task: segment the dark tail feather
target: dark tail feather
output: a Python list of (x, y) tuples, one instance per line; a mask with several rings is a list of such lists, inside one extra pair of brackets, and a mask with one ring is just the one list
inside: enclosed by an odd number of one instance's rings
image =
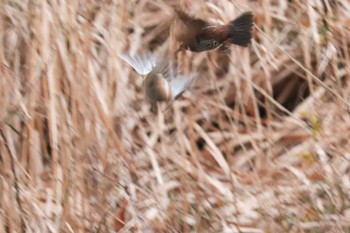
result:
[(248, 46), (252, 37), (253, 17), (253, 13), (251, 12), (246, 12), (234, 20), (229, 23), (229, 41), (234, 44), (244, 47)]

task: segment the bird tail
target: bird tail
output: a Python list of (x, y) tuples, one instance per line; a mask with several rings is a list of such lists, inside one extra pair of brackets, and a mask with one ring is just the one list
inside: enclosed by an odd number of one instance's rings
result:
[(229, 28), (228, 39), (232, 44), (235, 44), (243, 47), (247, 47), (252, 37), (253, 16), (253, 12), (245, 12), (237, 18), (232, 21), (228, 24)]

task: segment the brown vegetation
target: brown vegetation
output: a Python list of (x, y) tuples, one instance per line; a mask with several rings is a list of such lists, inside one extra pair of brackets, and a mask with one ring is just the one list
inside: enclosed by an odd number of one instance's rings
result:
[(230, 45), (231, 51), (224, 53), (215, 50), (203, 53), (179, 52), (176, 61), (183, 74), (197, 73), (198, 77), (192, 91), (186, 93), (163, 114), (153, 115), (142, 91), (142, 80), (131, 67), (121, 61), (117, 54), (127, 51), (136, 52), (167, 49), (170, 55), (179, 45), (172, 36), (171, 26), (175, 1), (165, 0), (105, 0), (101, 1), (53, 0), (1, 0), (0, 8), (0, 232), (311, 232), (350, 232), (350, 35), (350, 5), (348, 0), (310, 0), (306, 1), (268, 0), (242, 1), (238, 0), (178, 1), (179, 6), (193, 16), (203, 18), (214, 24), (224, 24), (245, 11), (253, 11), (255, 16), (254, 40), (248, 49)]

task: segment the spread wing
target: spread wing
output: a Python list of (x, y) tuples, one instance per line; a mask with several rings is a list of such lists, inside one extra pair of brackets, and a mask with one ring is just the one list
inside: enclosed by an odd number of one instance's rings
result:
[(192, 39), (199, 33), (200, 33), (202, 29), (207, 27), (210, 26), (207, 22), (201, 19), (195, 18), (178, 9), (175, 9), (175, 14), (176, 12), (177, 19), (175, 22), (175, 36), (178, 41), (186, 42)]
[(195, 78), (195, 76), (194, 75), (190, 76), (184, 76), (180, 75), (180, 76), (175, 77), (170, 80), (169, 81), (170, 87), (171, 89), (172, 99), (175, 99), (182, 95), (183, 92), (191, 85)]
[(200, 30), (205, 27), (208, 27), (209, 25), (207, 22), (201, 19), (195, 18), (178, 9), (175, 9), (175, 11), (177, 15), (178, 18), (187, 26), (189, 30)]
[(146, 75), (152, 71), (156, 65), (156, 57), (149, 54), (137, 54), (133, 56), (124, 54), (123, 53), (118, 56), (131, 66), (141, 75)]

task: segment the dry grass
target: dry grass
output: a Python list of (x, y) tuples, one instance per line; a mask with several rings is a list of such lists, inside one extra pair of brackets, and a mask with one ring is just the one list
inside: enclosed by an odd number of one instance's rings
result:
[(177, 61), (183, 73), (198, 72), (198, 78), (192, 94), (187, 93), (164, 114), (152, 115), (142, 92), (142, 81), (131, 68), (118, 58), (120, 52), (168, 49), (169, 54), (179, 46), (171, 36), (172, 6), (176, 2), (164, 0), (44, 1), (1, 0), (0, 8), (0, 232), (295, 232), (350, 232), (350, 17), (350, 5), (348, 0), (322, 0), (292, 1), (282, 0), (230, 1), (226, 0), (192, 1), (179, 0), (179, 4), (189, 13), (216, 23), (225, 23), (247, 9), (255, 12), (254, 40), (249, 49), (234, 47), (226, 54), (215, 51), (197, 54), (186, 52), (179, 55)]

